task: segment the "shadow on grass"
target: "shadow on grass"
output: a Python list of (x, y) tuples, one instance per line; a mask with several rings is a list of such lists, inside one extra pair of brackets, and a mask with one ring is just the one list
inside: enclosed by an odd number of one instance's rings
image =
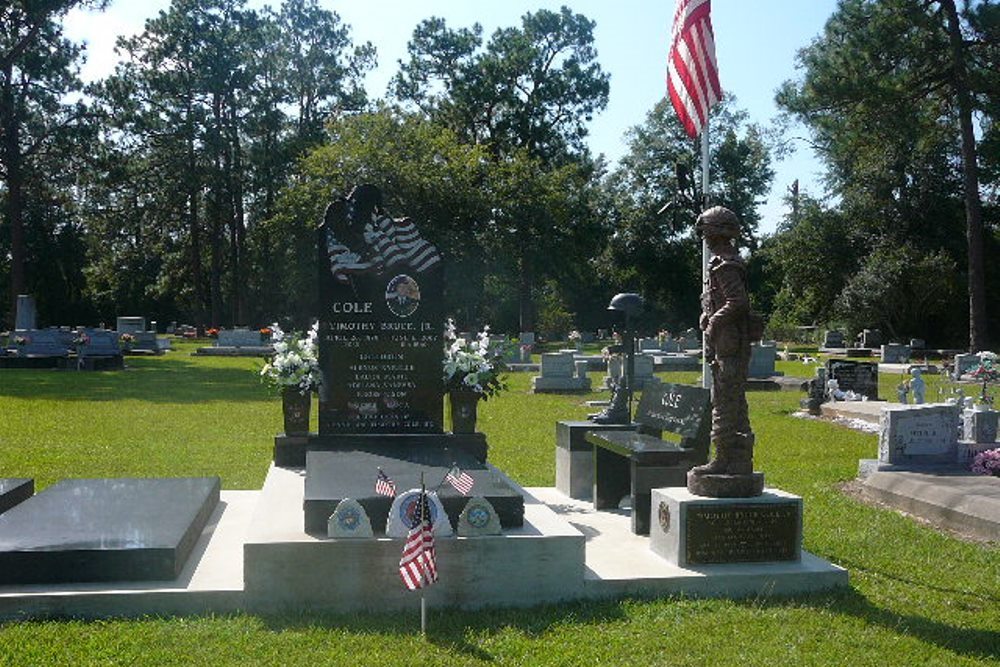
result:
[[(874, 604), (862, 594), (853, 588), (846, 588), (833, 593), (782, 598), (752, 599), (743, 600), (739, 604), (760, 608), (784, 607), (792, 604), (856, 618), (871, 626), (877, 626), (896, 634), (909, 636), (925, 643), (932, 644), (961, 656), (980, 659), (1000, 659), (1000, 630), (971, 629), (947, 624), (918, 615), (897, 613)], [(996, 596), (973, 594), (957, 591), (946, 591), (954, 594), (971, 595), (987, 601), (997, 601)], [(915, 586), (927, 587), (925, 584), (914, 583)]]
[(266, 400), (270, 393), (259, 381), (255, 369), (206, 365), (183, 359), (171, 359), (140, 362), (123, 371), (88, 372), (53, 370), (3, 370), (0, 385), (0, 397), (66, 401), (99, 401), (136, 400), (157, 403), (201, 403), (213, 401), (249, 401)]
[[(427, 641), (440, 648), (486, 661), (492, 661), (495, 657), (467, 639), (468, 634), (495, 633), (505, 628), (512, 628), (530, 637), (540, 637), (554, 626), (576, 623), (586, 624), (608, 622), (625, 618), (621, 600), (607, 601), (583, 601), (533, 607), (529, 609), (503, 608), (489, 608), (470, 611), (452, 608), (436, 609), (428, 602)], [(374, 633), (403, 636), (413, 636), (419, 633), (419, 599), (415, 594), (412, 612), (357, 614), (318, 614), (308, 613), (258, 616), (268, 629), (275, 632), (314, 628), (330, 629), (367, 634)]]

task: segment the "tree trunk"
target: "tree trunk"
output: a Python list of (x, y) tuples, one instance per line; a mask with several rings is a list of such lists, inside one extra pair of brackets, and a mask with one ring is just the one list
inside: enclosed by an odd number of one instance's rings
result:
[(230, 157), (228, 167), (229, 174), (228, 183), (230, 192), (232, 236), (231, 259), (233, 312), (234, 316), (234, 325), (248, 325), (246, 309), (246, 295), (245, 214), (243, 202), (243, 161), (235, 99), (229, 95), (229, 134), (228, 149)]
[(519, 310), (520, 328), (521, 332), (535, 332), (536, 320), (535, 304), (533, 298), (533, 274), (530, 260), (522, 254), (519, 281)]
[(6, 216), (10, 229), (11, 251), (10, 294), (9, 308), (11, 328), (14, 325), (17, 297), (26, 291), (25, 267), (25, 246), (23, 222), (23, 181), (22, 158), (20, 146), (20, 130), (12, 77), (12, 67), (8, 62), (3, 73), (3, 88), (0, 94), (0, 115), (3, 134), (2, 151), (2, 162), (5, 173), (6, 193)]
[(985, 276), (983, 250), (983, 228), (979, 190), (977, 155), (972, 119), (972, 103), (966, 66), (965, 51), (958, 14), (954, 0), (940, 0), (940, 5), (946, 17), (951, 49), (953, 73), (952, 81), (959, 112), (962, 146), (963, 178), (967, 231), (969, 310), (970, 317), (969, 328), (970, 333), (969, 350), (975, 352), (988, 349), (986, 309)]
[[(198, 213), (198, 200), (199, 192), (196, 159), (194, 145), (193, 132), (189, 127), (187, 137), (187, 164), (188, 172), (186, 176), (187, 188), (187, 211), (190, 247), (190, 261), (191, 279), (193, 284), (195, 325), (199, 336), (203, 336), (206, 319), (205, 299), (201, 258), (202, 254), (200, 228)], [(188, 107), (188, 119), (192, 111)]]

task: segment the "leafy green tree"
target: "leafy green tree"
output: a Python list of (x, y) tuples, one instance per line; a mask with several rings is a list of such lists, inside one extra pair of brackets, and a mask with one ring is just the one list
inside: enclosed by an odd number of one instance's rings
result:
[(925, 335), (929, 332), (948, 332), (947, 322), (951, 311), (950, 297), (954, 292), (953, 284), (957, 272), (955, 262), (943, 251), (926, 254), (910, 245), (898, 245), (883, 243), (866, 258), (857, 272), (852, 275), (838, 297), (835, 306), (837, 316), (854, 332), (873, 325), (877, 326), (893, 340), (900, 341)]
[[(273, 239), (250, 230), (260, 221), (274, 216), (278, 191), (287, 184), (299, 155), (322, 139), (322, 126), (332, 115), (363, 107), (365, 100), (360, 78), (372, 64), (373, 50), (369, 44), (352, 50), (348, 30), (335, 13), (320, 9), (314, 0), (290, 0), (276, 12), (247, 10), (245, 0), (175, 0), (168, 9), (149, 21), (141, 34), (119, 41), (126, 60), (100, 88), (108, 125), (104, 144), (103, 177), (94, 206), (94, 294), (135, 294), (110, 267), (124, 262), (129, 255), (148, 254), (140, 265), (158, 274), (145, 290), (156, 295), (177, 294), (175, 309), (193, 316), (198, 324), (243, 324), (265, 315), (262, 297), (270, 304), (282, 302), (266, 274), (275, 251)], [(139, 223), (117, 224), (119, 210), (124, 221), (133, 216), (147, 228), (140, 234), (123, 234), (123, 245), (111, 245), (112, 258), (102, 260), (108, 237)], [(114, 211), (111, 218), (98, 212), (102, 209)], [(134, 242), (144, 238), (141, 250)]]
[[(491, 249), (495, 255), (511, 258), (512, 270), (517, 272), (521, 331), (535, 329), (535, 289), (547, 276), (547, 265), (538, 263), (538, 254), (530, 241), (563, 232), (552, 227), (561, 217), (546, 210), (542, 200), (528, 201), (528, 192), (511, 191), (511, 184), (531, 188), (524, 176), (532, 172), (540, 179), (548, 171), (575, 161), (584, 170), (591, 168), (583, 141), (590, 116), (607, 106), (608, 77), (599, 66), (593, 44), (593, 22), (563, 6), (559, 12), (544, 10), (524, 15), (520, 26), (497, 30), (484, 46), (480, 25), (452, 31), (441, 18), (427, 19), (417, 27), (408, 46), (409, 60), (403, 64), (392, 86), (397, 99), (413, 104), (432, 119), (452, 129), (463, 141), (485, 147), (507, 184), (497, 186), (514, 197), (497, 199), (492, 223), (498, 232), (491, 237), (501, 243)], [(564, 181), (566, 174), (553, 173), (552, 182)]]
[[(644, 124), (630, 129), (627, 135), (629, 150), (605, 182), (608, 213), (605, 217), (609, 240), (599, 270), (615, 290), (634, 290), (642, 293), (656, 310), (655, 316), (674, 329), (696, 324), (700, 307), (700, 243), (692, 236), (697, 202), (701, 201), (699, 145), (689, 139), (667, 99), (661, 101), (648, 113)], [(730, 207), (740, 217), (744, 230), (744, 243), (751, 248), (756, 247), (756, 232), (759, 221), (758, 202), (768, 191), (772, 177), (769, 142), (760, 127), (748, 123), (746, 113), (736, 108), (734, 98), (728, 97), (713, 109), (710, 139), (710, 203)]]
[[(82, 102), (69, 102), (68, 98), (83, 88), (77, 74), (82, 48), (62, 37), (61, 18), (75, 6), (103, 7), (107, 0), (48, 0), (44, 2), (11, 0), (0, 4), (0, 177), (3, 183), (3, 221), (9, 245), (3, 256), (9, 255), (9, 305), (12, 314), (17, 295), (26, 291), (39, 277), (30, 281), (26, 269), (29, 257), (26, 230), (29, 211), (39, 211), (47, 197), (58, 199), (58, 195), (43, 185), (50, 170), (57, 174), (67, 170), (66, 154), (59, 151), (72, 143), (71, 136), (81, 131), (87, 123), (86, 108)], [(33, 186), (34, 178), (41, 178), (43, 184)]]
[[(828, 162), (830, 186), (841, 198), (844, 211), (870, 234), (873, 242), (885, 238), (918, 242), (928, 258), (941, 247), (967, 268), (970, 348), (978, 350), (987, 346), (986, 294), (983, 255), (983, 227), (977, 149), (972, 122), (975, 111), (988, 113), (997, 100), (995, 68), (997, 45), (989, 18), (997, 11), (993, 2), (968, 3), (960, 15), (953, 0), (844, 0), (826, 25), (824, 33), (799, 55), (805, 73), (802, 81), (785, 83), (777, 102), (808, 125)], [(964, 250), (953, 247), (964, 235)]]

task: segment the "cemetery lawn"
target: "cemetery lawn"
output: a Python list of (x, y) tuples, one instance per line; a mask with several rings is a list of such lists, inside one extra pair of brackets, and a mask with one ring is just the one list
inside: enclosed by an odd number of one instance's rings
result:
[[(776, 599), (722, 600), (667, 599), (569, 603), (523, 610), (449, 611), (431, 609), (428, 638), (420, 638), (416, 598), (413, 614), (267, 617), (244, 615), (129, 620), (17, 622), (0, 623), (0, 665), (248, 665), (469, 665), (492, 664), (543, 665), (1000, 665), (1000, 555), (996, 545), (971, 542), (941, 533), (893, 511), (870, 507), (841, 492), (841, 486), (855, 477), (858, 459), (876, 456), (876, 437), (817, 420), (792, 417), (803, 394), (785, 391), (750, 394), (751, 416), (758, 440), (756, 463), (771, 485), (804, 496), (805, 548), (850, 570), (850, 588), (828, 594)], [(194, 345), (182, 343), (162, 358), (130, 358), (124, 372), (3, 371), (0, 389), (0, 475), (34, 477), (40, 489), (66, 477), (220, 475), (225, 489), (259, 489), (269, 465), (274, 433), (280, 429), (280, 402), (254, 376), (260, 360), (188, 356)], [(511, 390), (480, 405), (480, 429), (489, 436), (491, 460), (525, 486), (554, 485), (554, 427), (556, 420), (582, 418), (589, 410), (582, 401), (603, 396), (528, 395), (531, 374), (510, 375)], [(788, 375), (812, 376), (811, 368), (793, 362), (777, 366)], [(898, 378), (881, 377), (880, 395), (891, 398)], [(695, 373), (665, 374), (670, 381), (693, 382)], [(929, 376), (928, 398), (935, 397), (940, 378)]]

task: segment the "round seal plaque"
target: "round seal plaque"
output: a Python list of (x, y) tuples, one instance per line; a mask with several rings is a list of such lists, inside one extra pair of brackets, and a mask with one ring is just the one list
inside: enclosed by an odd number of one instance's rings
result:
[(352, 507), (347, 507), (339, 514), (337, 518), (339, 525), (343, 530), (348, 532), (355, 531), (359, 528), (361, 521), (360, 515), (356, 508)]
[[(403, 525), (410, 529), (416, 526), (417, 522), (418, 501), (420, 497), (420, 493), (415, 493), (403, 499), (399, 506), (399, 516)], [(437, 520), (437, 508), (435, 503), (428, 501), (427, 505), (429, 509), (431, 524), (435, 524)]]
[(387, 285), (385, 293), (386, 304), (391, 312), (398, 317), (405, 318), (413, 314), (419, 306), (421, 297), (419, 285), (411, 276), (400, 274), (391, 279)]
[(489, 523), (490, 517), (490, 513), (485, 507), (479, 506), (475, 506), (470, 508), (467, 516), (469, 524), (475, 528), (482, 529)]

